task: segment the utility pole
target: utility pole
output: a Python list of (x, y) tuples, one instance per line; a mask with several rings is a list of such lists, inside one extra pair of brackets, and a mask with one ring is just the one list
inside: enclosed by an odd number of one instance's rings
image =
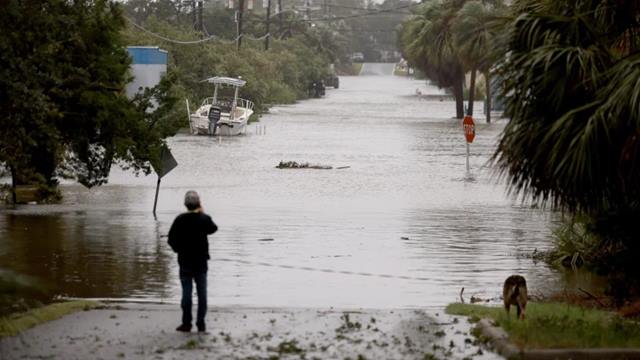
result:
[(279, 28), (278, 32), (282, 37), (283, 25), (283, 20), (282, 13), (284, 9), (283, 6), (283, 0), (277, 0), (278, 2), (278, 12), (279, 24)]
[(242, 27), (242, 21), (244, 8), (245, 4), (245, 0), (239, 0), (239, 8), (237, 14), (237, 50), (240, 50), (241, 46), (243, 30)]
[(304, 1), (304, 5), (301, 9), (300, 7), (299, 9), (304, 11), (304, 18), (307, 22), (308, 27), (309, 26), (313, 26), (313, 25), (310, 20), (311, 20), (311, 10), (315, 11), (322, 10), (322, 8), (318, 7), (312, 7), (311, 4), (311, 0), (306, 0)]
[(271, 4), (271, 0), (268, 0), (267, 4), (266, 17), (266, 24), (265, 51), (269, 51), (270, 28), (270, 18)]
[(198, 29), (197, 24), (197, 15), (196, 0), (192, 0), (191, 2), (192, 14), (192, 24), (194, 30), (196, 30)]
[(304, 4), (305, 16), (305, 20), (310, 20), (310, 2), (309, 0), (305, 0)]
[(198, 17), (199, 17), (198, 21), (199, 25), (199, 29), (201, 36), (201, 38), (204, 38), (204, 33), (203, 14), (203, 2), (202, 0), (198, 2)]

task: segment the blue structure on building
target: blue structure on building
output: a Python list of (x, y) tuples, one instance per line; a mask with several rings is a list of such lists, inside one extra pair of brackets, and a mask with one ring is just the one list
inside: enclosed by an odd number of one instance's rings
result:
[(132, 59), (131, 70), (131, 74), (133, 78), (132, 82), (127, 85), (126, 91), (128, 96), (131, 97), (145, 87), (153, 87), (157, 85), (167, 70), (168, 52), (157, 47), (147, 46), (129, 46), (127, 50)]

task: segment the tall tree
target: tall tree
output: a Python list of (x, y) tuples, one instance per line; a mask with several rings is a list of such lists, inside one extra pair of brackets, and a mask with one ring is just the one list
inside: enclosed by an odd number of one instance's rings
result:
[(471, 85), (469, 91), (468, 115), (473, 115), (473, 105), (475, 98), (475, 80), (477, 71), (481, 71), (485, 78), (485, 91), (487, 99), (487, 107), (486, 122), (491, 122), (491, 68), (496, 63), (499, 53), (493, 49), (500, 49), (498, 32), (500, 31), (496, 24), (497, 19), (505, 15), (506, 8), (501, 0), (489, 1), (474, 0), (466, 2), (458, 12), (454, 26), (454, 41), (467, 70), (471, 71)]
[(608, 228), (611, 232), (621, 230), (628, 242), (638, 245), (636, 223), (640, 208), (640, 4), (633, 0), (598, 1), (592, 0), (523, 0), (514, 3), (514, 17), (504, 30), (509, 42), (497, 67), (502, 80), (501, 92), (510, 121), (505, 128), (494, 157), (497, 166), (507, 178), (513, 191), (532, 196), (534, 200), (594, 216), (607, 218), (618, 225)]
[(454, 41), (453, 27), (456, 19), (457, 11), (457, 2), (432, 1), (422, 5), (416, 10), (416, 14), (404, 23), (401, 35), (402, 49), (403, 55), (408, 62), (425, 73), (428, 78), (435, 81), (439, 87), (452, 89), (456, 102), (456, 118), (464, 117), (463, 91), (464, 77), (464, 68)]
[[(56, 175), (71, 176), (88, 187), (106, 183), (112, 163), (119, 162), (138, 171), (150, 171), (149, 161), (156, 161), (165, 137), (176, 131), (175, 127), (159, 123), (172, 122), (166, 116), (174, 100), (169, 94), (170, 84), (166, 83), (131, 102), (123, 91), (128, 81), (129, 58), (121, 39), (121, 29), (125, 26), (120, 4), (105, 0), (68, 2), (64, 0), (30, 1), (9, 0), (0, 4), (0, 28), (6, 29), (0, 39), (0, 111), (4, 114), (0, 119), (0, 161), (11, 168), (16, 183), (40, 184), (51, 187), (57, 184)], [(148, 98), (155, 95), (159, 105), (154, 113)]]

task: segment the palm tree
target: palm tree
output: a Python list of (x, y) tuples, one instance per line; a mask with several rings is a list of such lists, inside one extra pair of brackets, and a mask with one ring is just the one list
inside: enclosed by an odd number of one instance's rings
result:
[(488, 105), (486, 119), (487, 123), (491, 122), (490, 114), (491, 104), (491, 81), (490, 70), (497, 60), (495, 51), (492, 51), (494, 45), (498, 40), (497, 28), (493, 23), (506, 9), (502, 1), (482, 1), (476, 0), (466, 2), (458, 12), (453, 29), (454, 33), (454, 42), (464, 62), (466, 68), (471, 71), (471, 85), (469, 91), (468, 115), (473, 115), (473, 105), (475, 98), (476, 71), (483, 72), (485, 79), (485, 86)]
[(455, 2), (445, 1), (432, 1), (422, 5), (417, 9), (416, 14), (404, 23), (401, 33), (402, 52), (405, 59), (413, 66), (422, 70), (428, 78), (435, 81), (439, 87), (452, 89), (456, 102), (456, 118), (464, 117), (463, 94), (464, 70), (454, 43), (452, 27), (456, 16), (456, 9)]
[[(610, 220), (637, 219), (640, 209), (640, 5), (637, 0), (519, 0), (513, 4), (513, 18), (503, 30), (509, 41), (496, 68), (503, 80), (501, 91), (510, 121), (506, 126), (493, 158), (501, 174), (507, 177), (512, 191), (532, 196), (532, 200), (596, 217), (606, 216)], [(632, 234), (639, 230), (632, 221), (622, 225)]]

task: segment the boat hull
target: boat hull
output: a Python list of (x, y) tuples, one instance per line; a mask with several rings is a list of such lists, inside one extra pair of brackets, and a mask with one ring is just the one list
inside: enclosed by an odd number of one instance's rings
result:
[(217, 124), (217, 128), (216, 135), (225, 136), (235, 136), (243, 134), (246, 132), (246, 122), (226, 122), (222, 121)]
[(219, 120), (216, 125), (215, 134), (209, 128), (210, 121), (207, 116), (191, 115), (190, 121), (191, 119), (192, 132), (197, 135), (229, 136), (237, 136), (246, 133), (247, 124), (249, 116), (254, 112), (250, 110), (246, 111), (247, 116), (243, 116), (233, 120), (229, 120), (228, 117), (224, 117)]

